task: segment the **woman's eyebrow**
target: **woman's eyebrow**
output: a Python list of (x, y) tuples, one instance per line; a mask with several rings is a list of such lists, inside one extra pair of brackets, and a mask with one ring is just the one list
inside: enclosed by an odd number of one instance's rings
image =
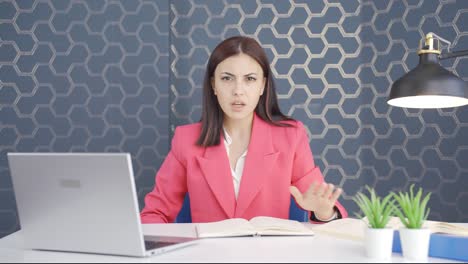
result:
[(221, 72), (221, 74), (225, 74), (231, 76), (236, 76), (234, 74), (227, 72)]
[(249, 73), (243, 76), (257, 75), (257, 73), (251, 72), (253, 73)]
[[(235, 75), (231, 73), (227, 72), (221, 72), (221, 74), (224, 74), (235, 77)], [(244, 76), (258, 75), (256, 74), (258, 73), (253, 72), (251, 73), (245, 74)]]

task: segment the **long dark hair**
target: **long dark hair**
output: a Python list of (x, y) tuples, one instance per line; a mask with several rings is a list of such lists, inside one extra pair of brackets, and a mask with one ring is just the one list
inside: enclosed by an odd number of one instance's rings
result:
[(224, 115), (215, 95), (211, 83), (211, 79), (218, 64), (229, 57), (243, 53), (249, 56), (259, 63), (263, 71), (266, 81), (264, 93), (260, 98), (257, 106), (255, 112), (261, 119), (270, 124), (277, 126), (292, 126), (289, 124), (280, 121), (292, 120), (291, 118), (283, 114), (280, 110), (276, 93), (276, 90), (269, 62), (265, 51), (255, 39), (243, 36), (235, 36), (222, 41), (214, 50), (209, 58), (204, 79), (203, 90), (203, 107), (201, 120), (202, 128), (200, 136), (197, 141), (197, 145), (206, 147), (220, 144), (220, 134), (222, 130)]

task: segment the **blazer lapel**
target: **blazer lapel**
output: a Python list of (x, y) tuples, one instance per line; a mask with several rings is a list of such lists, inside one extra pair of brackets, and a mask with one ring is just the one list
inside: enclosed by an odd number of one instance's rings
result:
[(237, 205), (235, 213), (235, 217), (241, 217), (245, 211), (249, 206), (263, 186), (275, 163), (278, 157), (279, 153), (274, 150), (272, 142), (271, 131), (271, 126), (255, 115), (253, 124), (251, 137), (245, 163), (237, 201)]
[(224, 138), (222, 135), (221, 142), (219, 145), (206, 148), (204, 157), (197, 156), (197, 159), (204, 176), (211, 190), (214, 194), (220, 205), (225, 212), (228, 218), (233, 218), (236, 204), (233, 181), (229, 161), (224, 143)]

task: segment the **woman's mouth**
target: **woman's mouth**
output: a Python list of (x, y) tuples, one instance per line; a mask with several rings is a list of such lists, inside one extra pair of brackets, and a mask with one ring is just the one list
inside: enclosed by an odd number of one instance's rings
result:
[(242, 111), (246, 105), (246, 104), (240, 101), (235, 101), (237, 102), (233, 102), (231, 105), (232, 109), (237, 112), (240, 111)]

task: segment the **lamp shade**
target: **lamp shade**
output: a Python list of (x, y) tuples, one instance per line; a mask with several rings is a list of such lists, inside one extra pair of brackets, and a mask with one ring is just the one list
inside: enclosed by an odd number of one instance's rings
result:
[(468, 104), (468, 86), (466, 82), (442, 67), (439, 63), (438, 53), (423, 53), (419, 55), (420, 61), (418, 66), (393, 83), (388, 101), (389, 105), (408, 108), (441, 108), (456, 107)]

